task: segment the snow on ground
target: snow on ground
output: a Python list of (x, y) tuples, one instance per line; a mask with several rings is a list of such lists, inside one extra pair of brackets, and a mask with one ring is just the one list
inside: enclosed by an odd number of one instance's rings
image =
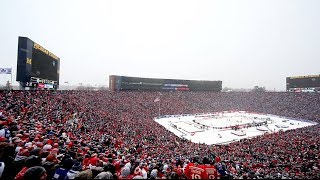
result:
[[(300, 128), (317, 124), (311, 121), (280, 117), (278, 116), (266, 114), (249, 113), (244, 111), (239, 111), (237, 112), (221, 112), (210, 114), (181, 115), (169, 115), (154, 119), (154, 120), (179, 137), (188, 139), (195, 143), (204, 143), (209, 145), (214, 144), (225, 144), (242, 139), (262, 135), (267, 132), (270, 133), (277, 132), (281, 130), (286, 131), (286, 130)], [(235, 130), (231, 129), (231, 126), (240, 126), (240, 129), (235, 133)], [(261, 126), (256, 126), (252, 123), (267, 123)], [(242, 130), (244, 135), (241, 136), (236, 134), (240, 134)], [(241, 127), (241, 126), (249, 125), (252, 127)]]

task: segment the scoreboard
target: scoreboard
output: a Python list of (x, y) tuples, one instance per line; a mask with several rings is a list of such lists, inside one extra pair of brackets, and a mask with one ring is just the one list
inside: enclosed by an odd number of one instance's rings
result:
[(59, 85), (60, 58), (55, 55), (35, 42), (26, 37), (19, 37), (18, 46), (17, 71), (16, 81), (17, 79), (23, 87), (29, 87), (33, 89), (57, 89)]
[(167, 79), (144, 78), (136, 77), (120, 76), (114, 75), (110, 75), (109, 80), (109, 88), (112, 90), (118, 91), (131, 90), (154, 91), (213, 91), (218, 92), (222, 90), (222, 81), (205, 81), (189, 80)]
[(304, 76), (300, 76), (288, 77), (286, 79), (286, 90), (289, 91), (320, 91), (320, 75), (308, 75)]

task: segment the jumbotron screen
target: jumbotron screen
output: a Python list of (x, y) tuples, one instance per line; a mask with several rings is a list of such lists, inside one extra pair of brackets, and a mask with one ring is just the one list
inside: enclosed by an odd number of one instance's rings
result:
[(60, 59), (55, 55), (35, 42), (26, 37), (19, 37), (18, 52), (17, 75), (17, 81), (21, 81), (19, 83), (25, 87), (40, 88), (46, 88), (50, 89), (52, 88), (57, 89), (59, 83), (59, 79)]
[(286, 87), (287, 91), (292, 91), (309, 89), (316, 90), (320, 90), (320, 75), (308, 75), (306, 76), (301, 76), (287, 77), (286, 80)]
[(34, 42), (34, 47), (32, 51), (32, 64), (31, 75), (35, 77), (39, 77), (45, 79), (56, 81), (58, 80), (59, 60), (59, 59), (46, 53), (44, 52), (46, 51), (41, 50), (41, 47), (35, 43)]
[(121, 76), (111, 75), (109, 79), (109, 88), (112, 90), (122, 91), (129, 90), (153, 91), (213, 91), (217, 92), (221, 91), (222, 87), (222, 81), (209, 81), (187, 80), (169, 79), (165, 79), (145, 78), (135, 77)]

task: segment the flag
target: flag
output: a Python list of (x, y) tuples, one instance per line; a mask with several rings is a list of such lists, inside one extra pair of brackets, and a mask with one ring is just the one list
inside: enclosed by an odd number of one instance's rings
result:
[(154, 98), (154, 102), (159, 102), (160, 100), (160, 98), (158, 96), (155, 100)]
[(0, 74), (11, 74), (12, 72), (12, 68), (0, 68)]

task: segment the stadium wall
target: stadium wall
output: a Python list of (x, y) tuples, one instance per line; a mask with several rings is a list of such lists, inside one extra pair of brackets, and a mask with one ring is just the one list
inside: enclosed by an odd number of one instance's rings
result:
[(109, 84), (110, 90), (115, 91), (207, 91), (220, 92), (222, 89), (222, 81), (214, 81), (194, 80), (190, 80), (168, 79), (145, 78), (137, 77), (121, 76), (115, 75), (109, 75)]

